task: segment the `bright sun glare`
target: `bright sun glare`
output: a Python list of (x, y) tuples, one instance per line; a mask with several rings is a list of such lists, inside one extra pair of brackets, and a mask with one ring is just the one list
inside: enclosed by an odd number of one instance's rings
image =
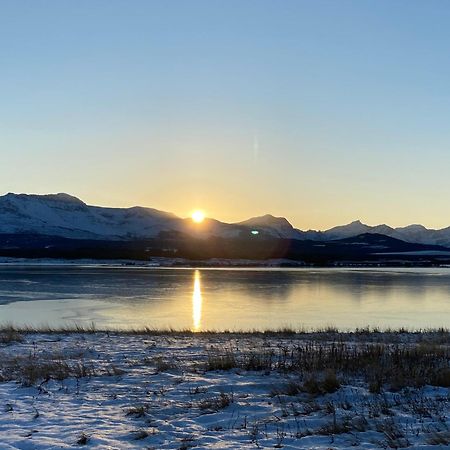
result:
[(200, 223), (205, 219), (205, 215), (203, 211), (199, 210), (195, 210), (192, 214), (191, 216), (193, 221), (196, 223)]

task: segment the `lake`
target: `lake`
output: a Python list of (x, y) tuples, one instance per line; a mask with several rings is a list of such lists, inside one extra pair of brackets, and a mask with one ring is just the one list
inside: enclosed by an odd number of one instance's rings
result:
[(0, 265), (0, 322), (21, 325), (49, 325), (53, 326), (77, 324), (86, 325), (93, 323), (100, 328), (135, 328), (139, 327), (191, 329), (195, 331), (208, 330), (274, 329), (288, 326), (294, 328), (322, 328), (330, 325), (345, 329), (365, 326), (422, 328), (450, 326), (450, 268), (413, 269), (170, 269), (86, 266), (22, 266)]

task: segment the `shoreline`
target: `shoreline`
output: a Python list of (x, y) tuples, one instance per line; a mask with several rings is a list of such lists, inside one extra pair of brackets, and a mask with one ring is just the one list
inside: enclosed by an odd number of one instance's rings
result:
[(48, 258), (20, 258), (0, 257), (0, 269), (6, 267), (43, 267), (110, 268), (149, 269), (226, 269), (239, 269), (258, 270), (262, 269), (287, 270), (353, 269), (429, 269), (436, 268), (449, 269), (450, 265), (445, 263), (417, 262), (409, 261), (363, 262), (338, 262), (330, 264), (315, 264), (292, 260), (284, 259), (253, 260), (231, 259), (193, 260), (171, 258), (153, 258), (149, 261), (122, 259), (70, 259)]
[(62, 335), (79, 334), (102, 334), (124, 336), (145, 336), (208, 337), (212, 336), (221, 337), (272, 337), (301, 338), (319, 336), (328, 336), (345, 338), (356, 337), (373, 337), (410, 335), (419, 336), (446, 336), (450, 344), (450, 328), (445, 327), (412, 329), (404, 327), (395, 328), (363, 327), (358, 327), (351, 329), (342, 329), (332, 326), (328, 326), (321, 328), (297, 328), (285, 327), (273, 329), (225, 330), (201, 330), (145, 327), (139, 328), (99, 328), (93, 323), (88, 326), (77, 324), (53, 327), (47, 325), (39, 326), (17, 325), (13, 323), (0, 323), (0, 334), (16, 333), (21, 334), (58, 334)]

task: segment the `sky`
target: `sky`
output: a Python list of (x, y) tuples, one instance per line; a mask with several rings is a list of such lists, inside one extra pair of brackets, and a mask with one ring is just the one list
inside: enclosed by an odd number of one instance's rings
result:
[(449, 226), (450, 158), (450, 2), (445, 0), (309, 1), (225, 0), (155, 1), (147, 0), (0, 0), (0, 192), (52, 193), (65, 191), (91, 204), (126, 207), (136, 205), (149, 206), (185, 216), (198, 207), (210, 216), (230, 223), (266, 213), (287, 217), (295, 226), (304, 229), (324, 229), (358, 219), (370, 224), (386, 223), (395, 227), (419, 222), (434, 229)]

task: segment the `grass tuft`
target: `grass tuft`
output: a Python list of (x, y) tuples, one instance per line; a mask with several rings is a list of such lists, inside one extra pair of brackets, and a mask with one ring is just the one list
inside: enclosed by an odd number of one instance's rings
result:
[(86, 445), (89, 443), (90, 437), (86, 433), (82, 432), (78, 438), (76, 442), (77, 445)]
[(221, 392), (218, 396), (207, 398), (200, 401), (198, 405), (201, 410), (207, 410), (216, 412), (223, 409), (227, 407), (234, 402), (233, 394), (229, 394)]

